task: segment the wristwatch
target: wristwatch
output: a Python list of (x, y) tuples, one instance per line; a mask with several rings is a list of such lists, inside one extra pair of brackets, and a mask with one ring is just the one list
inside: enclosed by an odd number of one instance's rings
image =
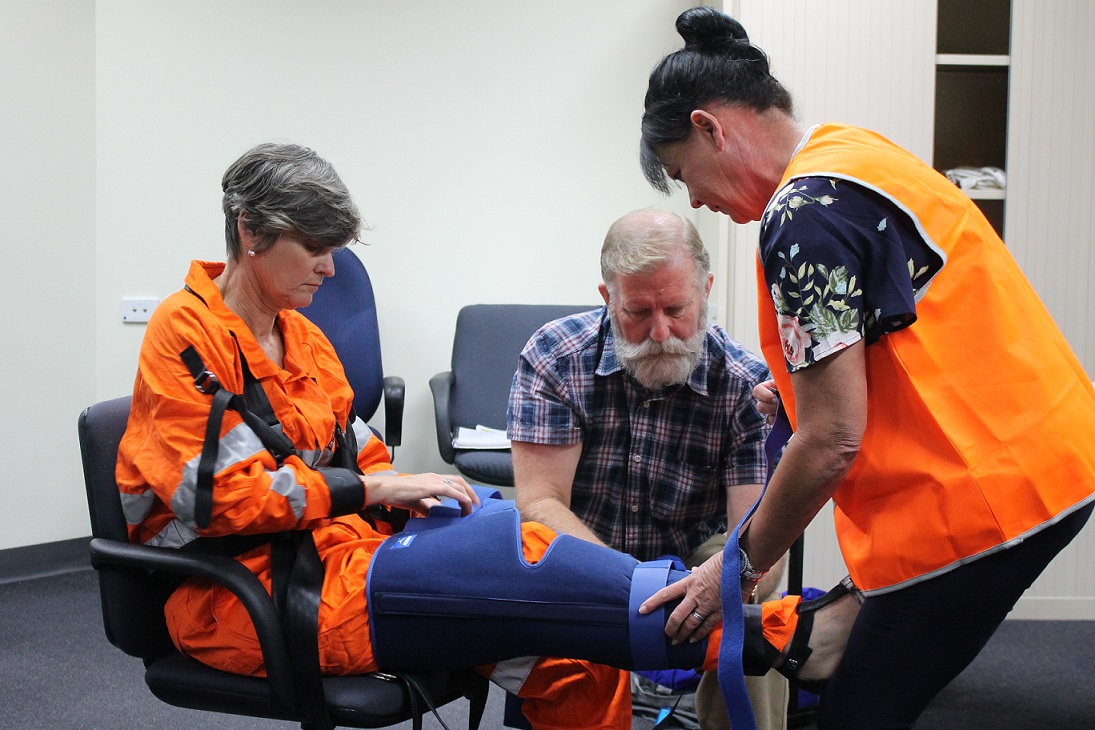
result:
[(746, 552), (739, 545), (740, 561), (740, 576), (742, 580), (754, 583), (758, 583), (766, 575), (768, 571), (759, 571), (754, 569)]

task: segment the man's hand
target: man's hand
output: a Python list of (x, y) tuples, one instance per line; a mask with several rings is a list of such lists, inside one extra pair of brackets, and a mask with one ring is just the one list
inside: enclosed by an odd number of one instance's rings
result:
[(722, 622), (721, 591), (720, 592), (723, 555), (719, 552), (697, 567), (685, 578), (662, 589), (646, 600), (639, 608), (641, 614), (649, 613), (666, 603), (681, 599), (680, 603), (669, 616), (665, 631), (675, 644), (686, 641), (695, 642), (705, 637)]
[(776, 413), (779, 402), (778, 392), (774, 380), (770, 379), (757, 384), (752, 391), (753, 396), (756, 400), (757, 410), (771, 423)]

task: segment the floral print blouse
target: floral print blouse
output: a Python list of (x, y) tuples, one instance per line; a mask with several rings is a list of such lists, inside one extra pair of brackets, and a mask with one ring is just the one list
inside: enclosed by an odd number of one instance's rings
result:
[(811, 177), (793, 180), (778, 192), (761, 219), (760, 254), (767, 282), (775, 307), (788, 372), (794, 372), (864, 339), (869, 346), (884, 335), (911, 325), (916, 321), (916, 302), (943, 264), (943, 258), (927, 244), (912, 218), (891, 200), (865, 186), (842, 179)]

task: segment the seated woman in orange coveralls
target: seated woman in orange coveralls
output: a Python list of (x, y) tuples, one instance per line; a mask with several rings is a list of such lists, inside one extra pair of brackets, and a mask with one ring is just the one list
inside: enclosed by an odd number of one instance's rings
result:
[[(352, 415), (352, 394), (334, 350), (318, 328), (294, 310), (308, 304), (325, 277), (334, 274), (331, 251), (357, 239), (360, 213), (333, 168), (310, 150), (292, 145), (259, 145), (235, 162), (223, 177), (228, 263), (192, 262), (184, 289), (166, 299), (153, 314), (142, 346), (129, 426), (120, 446), (117, 479), (133, 541), (175, 548), (227, 536), (266, 536), (293, 530), (310, 531), (324, 574), (318, 620), (319, 669), (326, 674), (364, 673), (386, 668), (366, 586), (371, 564), (390, 552), (396, 562), (411, 551), (380, 548), (393, 530), (367, 513), (369, 506), (388, 505), (424, 514), (442, 498), (454, 500), (467, 515), (480, 500), (460, 476), (394, 473), (384, 444)], [(523, 710), (535, 728), (630, 728), (630, 695), (627, 672), (604, 665), (635, 666), (627, 625), (606, 628), (590, 646), (568, 647), (566, 638), (530, 645), (566, 658), (515, 658), (531, 652), (527, 635), (497, 638), (487, 622), (453, 626), (452, 635), (482, 634), (479, 644), (498, 647), (485, 655), (476, 645), (469, 653), (484, 673), (525, 700)], [(173, 593), (165, 608), (171, 636), (179, 649), (209, 665), (244, 676), (264, 673), (260, 648), (244, 609), (228, 591), (193, 578)], [(511, 560), (521, 569), (565, 552), (554, 532), (534, 522), (515, 526), (524, 560)], [(657, 614), (656, 634), (671, 656), (660, 662), (714, 668), (719, 637), (673, 645), (664, 634), (664, 614)], [(602, 550), (589, 565), (629, 561), (612, 580), (625, 588), (607, 599), (616, 615), (628, 610), (632, 558), (584, 543), (580, 550)], [(273, 575), (271, 543), (261, 537), (232, 552), (270, 589)], [(421, 661), (425, 668), (438, 668), (437, 662), (402, 649), (408, 633), (396, 630), (387, 640), (401, 647), (396, 664)], [(211, 418), (218, 396), (194, 386), (214, 376), (223, 395), (244, 394)], [(244, 418), (260, 414), (289, 446), (280, 453), (262, 436), (267, 427)], [(454, 577), (462, 586), (483, 583), (475, 571)], [(594, 595), (597, 586), (584, 587), (580, 573), (563, 582)], [(403, 536), (385, 547), (397, 548), (410, 541)], [(574, 622), (589, 626), (587, 613)], [(782, 643), (777, 625), (772, 644)]]

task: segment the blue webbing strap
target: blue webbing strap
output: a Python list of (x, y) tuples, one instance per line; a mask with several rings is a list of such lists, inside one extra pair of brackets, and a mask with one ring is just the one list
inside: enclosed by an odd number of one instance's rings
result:
[[(755, 730), (756, 726), (751, 704), (746, 690), (742, 665), (742, 653), (744, 638), (744, 622), (741, 602), (740, 575), (739, 533), (742, 526), (752, 515), (759, 503), (760, 498), (728, 537), (724, 550), (723, 571), (721, 585), (723, 616), (723, 635), (719, 650), (718, 679), (733, 730)], [(770, 480), (781, 452), (792, 434), (792, 430), (783, 408), (778, 408), (771, 432), (764, 443), (768, 469), (766, 483)]]
[(667, 559), (640, 563), (636, 566), (631, 579), (631, 587), (629, 605), (629, 633), (632, 658), (635, 669), (659, 669), (669, 666), (666, 652), (665, 609), (660, 609), (644, 615), (639, 613), (639, 608), (645, 600), (667, 585), (669, 572), (673, 565), (673, 561)]

